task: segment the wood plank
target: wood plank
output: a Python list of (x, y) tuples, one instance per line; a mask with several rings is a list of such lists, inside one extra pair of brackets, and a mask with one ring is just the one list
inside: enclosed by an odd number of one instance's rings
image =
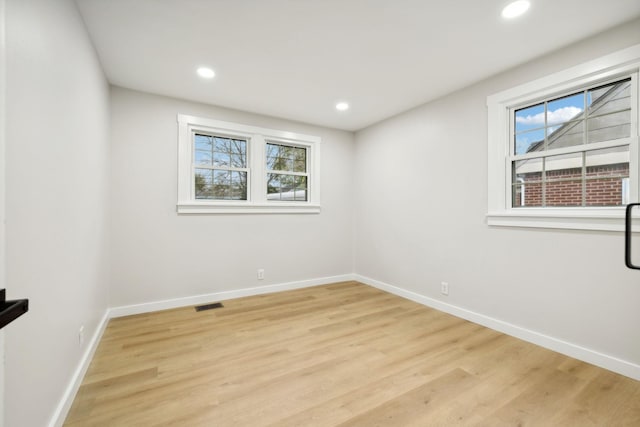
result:
[(187, 307), (110, 320), (64, 425), (68, 426), (303, 426), (546, 425), (579, 426), (640, 425), (640, 383), (356, 282), (344, 282), (296, 290), (224, 301), (225, 308), (199, 312)]

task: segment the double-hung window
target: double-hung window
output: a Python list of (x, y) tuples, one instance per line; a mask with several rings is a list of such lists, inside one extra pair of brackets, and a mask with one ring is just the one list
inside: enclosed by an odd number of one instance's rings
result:
[(489, 201), (488, 224), (495, 225), (559, 228), (621, 230), (624, 205), (638, 200), (639, 192), (638, 123), (638, 70), (640, 62), (640, 45), (589, 63), (489, 97), (487, 101), (489, 112)]
[(300, 147), (273, 142), (267, 142), (266, 147), (267, 159), (266, 157), (267, 173), (267, 200), (294, 201), (306, 201), (308, 193), (308, 183), (309, 179), (307, 163), (307, 148), (303, 146)]
[(627, 77), (520, 108), (512, 108), (510, 113), (512, 129), (510, 162), (511, 172), (511, 204), (512, 208), (531, 207), (560, 207), (621, 206), (629, 200), (629, 187), (623, 184), (629, 180), (631, 115), (631, 97), (632, 79)]
[(320, 137), (184, 115), (179, 115), (178, 162), (178, 213), (318, 213), (320, 209), (319, 201)]
[(194, 132), (193, 136), (194, 152), (193, 170), (194, 174), (194, 199), (199, 200), (247, 200), (249, 171), (247, 160), (247, 139), (243, 139), (213, 134), (206, 134), (202, 132)]

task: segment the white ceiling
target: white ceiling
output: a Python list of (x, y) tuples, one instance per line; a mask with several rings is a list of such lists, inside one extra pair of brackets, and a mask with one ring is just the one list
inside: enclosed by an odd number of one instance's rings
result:
[[(346, 130), (357, 130), (575, 41), (640, 16), (640, 0), (533, 0), (529, 14), (511, 21), (504, 21), (499, 14), (506, 0), (96, 0), (76, 0), (109, 80), (119, 86)], [(208, 82), (199, 78), (194, 71), (203, 64), (215, 69), (216, 77)], [(343, 99), (352, 105), (348, 112), (337, 112), (333, 106)]]

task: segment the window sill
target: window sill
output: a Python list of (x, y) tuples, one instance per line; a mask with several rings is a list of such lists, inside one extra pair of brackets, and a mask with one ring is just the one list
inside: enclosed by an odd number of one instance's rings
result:
[(181, 203), (177, 204), (177, 213), (180, 214), (319, 214), (321, 209), (319, 205), (286, 203), (270, 204), (230, 203), (199, 203), (194, 202), (190, 203)]
[[(584, 208), (580, 209), (552, 208), (542, 208), (514, 209), (487, 213), (487, 224), (491, 226), (560, 229), (610, 231), (624, 231), (625, 221), (625, 207), (615, 208)], [(632, 227), (634, 232), (640, 231), (640, 225)]]

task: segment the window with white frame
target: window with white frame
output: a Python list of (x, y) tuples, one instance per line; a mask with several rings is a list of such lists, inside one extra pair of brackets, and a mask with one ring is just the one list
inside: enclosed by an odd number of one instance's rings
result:
[(623, 194), (623, 181), (629, 177), (629, 164), (632, 78), (624, 78), (522, 107), (512, 108), (510, 113), (511, 135), (510, 159), (511, 173), (511, 207), (620, 206), (629, 194)]
[(638, 70), (640, 62), (640, 44), (571, 69), (488, 97), (489, 129), (488, 185), (489, 200), (488, 225), (613, 230), (622, 229), (623, 206), (638, 199), (640, 163), (638, 157)]
[(196, 200), (247, 200), (249, 171), (247, 160), (247, 139), (238, 139), (238, 138), (200, 132), (193, 133), (194, 154), (193, 170), (194, 176), (194, 196)]
[(266, 146), (267, 158), (266, 162), (267, 168), (267, 200), (293, 201), (307, 201), (308, 188), (307, 147), (301, 146), (296, 146), (280, 143), (267, 142)]
[(320, 137), (184, 115), (179, 115), (178, 186), (178, 213), (316, 213), (320, 211), (319, 189)]

